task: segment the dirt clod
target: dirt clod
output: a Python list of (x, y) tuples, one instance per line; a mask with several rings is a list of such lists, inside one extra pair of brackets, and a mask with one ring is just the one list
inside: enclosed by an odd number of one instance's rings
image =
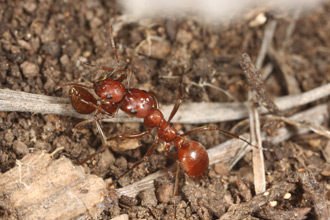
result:
[(39, 73), (39, 66), (33, 63), (26, 61), (24, 62), (23, 62), (20, 66), (22, 70), (24, 76), (28, 78), (34, 77), (38, 75)]
[(17, 155), (22, 156), (24, 156), (29, 153), (29, 150), (26, 144), (18, 140), (15, 140), (13, 143), (13, 149)]
[(157, 199), (154, 191), (150, 190), (143, 190), (145, 191), (141, 191), (138, 195), (138, 197), (141, 201), (141, 205), (147, 207), (152, 206), (156, 206), (157, 204)]
[(173, 184), (169, 183), (167, 183), (160, 185), (156, 190), (156, 195), (158, 202), (162, 202), (166, 203), (170, 201), (171, 201), (171, 197), (173, 196), (173, 191), (174, 189)]

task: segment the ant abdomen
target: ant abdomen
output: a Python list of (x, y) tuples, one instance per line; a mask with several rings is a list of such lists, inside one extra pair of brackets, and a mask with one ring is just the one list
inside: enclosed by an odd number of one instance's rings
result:
[(89, 114), (95, 111), (95, 107), (90, 104), (91, 103), (93, 103), (95, 105), (97, 104), (97, 100), (95, 98), (90, 92), (85, 89), (81, 87), (75, 86), (73, 86), (70, 90), (69, 94), (71, 98), (71, 102), (73, 107), (75, 110), (77, 112), (81, 114)]
[(177, 155), (179, 159), (181, 168), (183, 169), (185, 173), (191, 177), (196, 178), (201, 178), (207, 173), (209, 165), (209, 160), (208, 155), (203, 145), (195, 141), (192, 141), (186, 140), (178, 150)]

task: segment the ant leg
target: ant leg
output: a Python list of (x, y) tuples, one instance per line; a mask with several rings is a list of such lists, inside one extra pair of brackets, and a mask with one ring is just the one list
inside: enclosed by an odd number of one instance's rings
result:
[(102, 128), (101, 127), (100, 120), (97, 116), (97, 113), (95, 116), (96, 119), (95, 120), (96, 126), (100, 135), (101, 135), (102, 139), (102, 147), (105, 149), (107, 149), (106, 144), (107, 146), (107, 139), (104, 133)]
[(176, 175), (175, 184), (173, 192), (173, 195), (176, 196), (178, 195), (179, 181), (180, 168), (180, 164), (177, 160), (176, 164), (177, 162), (177, 166)]
[(106, 138), (100, 125), (100, 124), (99, 120), (96, 120), (96, 124), (99, 132), (102, 138), (102, 148), (99, 148), (97, 151), (90, 155), (86, 158), (78, 163), (78, 165), (81, 165), (85, 163), (89, 160), (96, 156), (98, 154), (103, 150), (108, 148), (108, 144), (107, 144), (109, 140), (118, 139), (132, 139), (141, 137), (145, 135), (146, 134), (150, 133), (151, 130), (148, 130), (140, 133), (134, 134), (124, 134), (118, 135), (112, 138)]
[(130, 70), (128, 69), (122, 69), (118, 70), (118, 68), (115, 68), (115, 69), (111, 67), (101, 66), (100, 69), (108, 73), (107, 78), (111, 76), (113, 73), (118, 72), (116, 73), (121, 73), (120, 77), (117, 79), (115, 80), (121, 82), (126, 79), (127, 74), (126, 73), (126, 72), (130, 72)]
[(93, 158), (104, 150), (108, 149), (107, 148), (107, 141), (104, 133), (102, 128), (101, 127), (100, 120), (95, 114), (95, 120), (96, 126), (100, 135), (101, 135), (102, 139), (102, 147), (97, 150), (97, 151), (90, 155), (86, 158), (83, 160), (79, 162), (78, 161), (78, 165), (80, 165), (84, 164), (89, 160)]
[(181, 76), (181, 81), (179, 87), (179, 95), (174, 106), (170, 115), (167, 121), (167, 123), (171, 123), (170, 122), (173, 118), (177, 112), (181, 104), (182, 104), (184, 91), (183, 90), (183, 86), (182, 77), (184, 76)]
[(71, 130), (75, 131), (80, 129), (78, 128), (84, 125), (93, 121), (93, 119), (88, 119), (86, 120), (85, 120), (81, 122), (80, 122), (74, 126), (75, 127)]
[(170, 143), (166, 143), (164, 151), (166, 156), (169, 157), (175, 161), (179, 160), (178, 159), (177, 155), (170, 152), (169, 153), (170, 147)]
[[(85, 163), (89, 160), (96, 156), (98, 154), (103, 150), (108, 148), (107, 142), (110, 140), (117, 139), (133, 139), (141, 137), (151, 132), (151, 130), (148, 130), (140, 133), (134, 134), (126, 134), (116, 135), (115, 137), (107, 139), (104, 134), (102, 128), (101, 130), (100, 124), (98, 120), (96, 120), (96, 123), (98, 130), (102, 137), (102, 148), (99, 148), (97, 151), (90, 155), (86, 158), (78, 163), (78, 165), (81, 165)], [(120, 177), (121, 178), (123, 175)]]
[(239, 139), (248, 144), (251, 146), (255, 146), (253, 145), (248, 141), (244, 139), (239, 136), (226, 131), (221, 129), (209, 126), (204, 126), (202, 127), (196, 128), (186, 132), (184, 134), (180, 135), (181, 137), (184, 136), (190, 135), (190, 134), (198, 132), (207, 131), (219, 131), (227, 136), (237, 139)]
[(170, 122), (173, 118), (177, 112), (183, 100), (183, 88), (182, 83), (180, 83), (179, 90), (179, 97), (178, 97), (174, 106), (167, 122), (167, 123), (171, 123)]
[(106, 141), (117, 139), (132, 139), (139, 138), (145, 135), (150, 133), (151, 131), (152, 130), (148, 130), (146, 131), (134, 134), (124, 134), (116, 135), (116, 136), (112, 138), (108, 138)]
[(106, 111), (99, 106), (91, 102), (87, 101), (76, 95), (71, 93), (70, 96), (73, 96), (86, 104), (91, 106), (98, 110), (98, 113), (101, 113), (107, 115), (111, 117), (113, 116), (112, 114)]
[(108, 148), (107, 141), (115, 139), (132, 139), (141, 137), (145, 135), (146, 134), (150, 133), (151, 130), (148, 130), (140, 133), (134, 134), (126, 134), (118, 135), (113, 138), (109, 138), (109, 139), (106, 138), (100, 125), (99, 119), (97, 120), (95, 120), (98, 131), (100, 134), (102, 138), (102, 148), (99, 148), (97, 151), (90, 155), (86, 158), (78, 163), (78, 165), (81, 165), (85, 163), (89, 160), (96, 156), (98, 154), (103, 150)]
[(176, 173), (175, 185), (173, 193), (174, 196), (177, 196), (178, 194), (179, 175), (180, 171), (180, 164), (178, 158), (179, 157), (175, 154), (169, 152), (170, 147), (170, 143), (166, 143), (165, 150), (164, 149), (165, 153), (166, 156), (171, 158), (175, 161), (176, 161), (177, 166)]
[(119, 177), (117, 180), (117, 181), (124, 176), (129, 172), (135, 168), (142, 163), (148, 160), (148, 159), (153, 153), (157, 145), (160, 141), (160, 140), (161, 139), (157, 138), (156, 142), (151, 146), (145, 155), (144, 155), (142, 159), (141, 159), (135, 163), (134, 163), (132, 167), (125, 172), (120, 176)]
[(156, 95), (153, 91), (150, 91), (149, 93), (154, 101), (154, 107), (155, 109), (159, 109), (159, 103), (158, 99)]
[(66, 84), (59, 85), (58, 88), (64, 87), (67, 86), (74, 86), (83, 88), (88, 89), (93, 89), (93, 87), (80, 84), (76, 83), (64, 83)]
[(121, 70), (116, 71), (118, 72), (122, 72), (120, 77), (117, 79), (115, 80), (121, 82), (126, 79), (127, 75), (126, 72), (130, 72), (130, 70), (128, 69), (123, 69)]
[(180, 164), (178, 158), (179, 157), (175, 154), (169, 152), (170, 147), (170, 143), (166, 143), (165, 150), (164, 149), (165, 153), (166, 156), (171, 158), (175, 161), (176, 161), (177, 166), (176, 173), (175, 185), (173, 193), (174, 196), (177, 196), (178, 194), (179, 175), (180, 169)]

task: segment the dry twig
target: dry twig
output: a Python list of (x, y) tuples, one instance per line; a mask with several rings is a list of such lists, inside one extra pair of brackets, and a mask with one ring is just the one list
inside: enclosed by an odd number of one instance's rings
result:
[[(15, 91), (0, 89), (0, 111), (28, 112), (46, 114), (56, 114), (84, 119), (93, 119), (93, 115), (83, 115), (75, 112), (71, 106), (69, 98), (61, 98)], [(182, 105), (173, 120), (174, 123), (212, 123), (236, 120), (246, 118), (248, 114), (245, 103), (233, 102), (235, 103), (190, 103)], [(301, 94), (277, 98), (274, 102), (280, 110), (285, 110), (300, 106), (312, 102), (330, 95), (330, 83)], [(120, 112), (115, 118), (103, 120), (110, 122), (141, 122), (141, 119), (132, 118)], [(170, 114), (170, 113), (174, 105), (160, 106), (165, 116)], [(266, 109), (262, 109), (261, 113), (265, 113)]]
[(249, 83), (250, 89), (256, 92), (257, 98), (260, 105), (266, 107), (270, 113), (278, 113), (279, 111), (278, 107), (276, 105), (269, 97), (267, 93), (265, 88), (264, 83), (258, 69), (254, 66), (248, 54), (244, 53), (241, 57), (240, 62), (239, 60), (240, 65), (243, 70), (246, 77)]
[(257, 147), (253, 148), (253, 157), (252, 161), (253, 163), (254, 185), (256, 194), (263, 193), (266, 189), (266, 183), (265, 168), (264, 161), (263, 150), (260, 131), (260, 123), (258, 110), (254, 107), (254, 103), (250, 101), (250, 108), (249, 112), (250, 126), (252, 144)]

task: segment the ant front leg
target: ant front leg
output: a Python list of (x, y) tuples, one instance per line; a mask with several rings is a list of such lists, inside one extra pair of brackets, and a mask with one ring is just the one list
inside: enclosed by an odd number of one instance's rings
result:
[(183, 87), (182, 83), (180, 83), (179, 90), (179, 96), (176, 101), (176, 102), (168, 119), (167, 123), (171, 123), (170, 122), (173, 118), (177, 112), (179, 108), (182, 103), (183, 99)]
[(157, 97), (155, 93), (151, 91), (149, 93), (151, 96), (154, 102), (154, 107), (155, 109), (159, 109), (159, 102)]

